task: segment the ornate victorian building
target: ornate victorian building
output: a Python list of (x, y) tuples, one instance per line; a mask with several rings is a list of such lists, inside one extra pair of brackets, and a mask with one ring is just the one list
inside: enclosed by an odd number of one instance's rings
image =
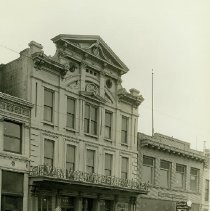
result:
[(52, 39), (56, 46), (56, 54), (52, 57), (45, 55), (40, 44), (33, 41), (29, 43), (29, 47), (20, 53), (20, 58), (2, 66), (0, 70), (0, 87), (2, 91), (24, 99), (30, 101), (33, 105), (31, 116), (31, 129), (29, 154), (30, 158), (29, 185), (29, 211), (50, 211), (60, 207), (62, 211), (109, 211), (113, 210), (126, 211), (134, 211), (137, 195), (147, 193), (147, 186), (138, 182), (137, 167), (137, 135), (138, 107), (143, 100), (138, 90), (132, 89), (128, 92), (121, 86), (121, 76), (129, 71), (123, 63), (99, 36), (87, 36), (59, 35)]
[(0, 182), (0, 196), (0, 203), (1, 211), (18, 210), (22, 210), (27, 211), (28, 203), (28, 173), (30, 168), (29, 164), (29, 160), (30, 127), (30, 111), (32, 107), (32, 104), (26, 101), (16, 97), (0, 92)]
[(204, 153), (190, 149), (190, 144), (161, 134), (155, 134), (154, 137), (139, 133), (138, 136), (139, 162), (139, 172), (142, 182), (147, 182), (150, 184), (151, 188), (148, 195), (140, 196), (138, 202), (139, 211), (154, 211), (158, 210), (165, 211), (171, 211), (176, 210), (176, 203), (181, 201), (184, 202), (192, 202), (191, 211), (203, 211), (202, 202), (203, 178), (203, 173), (206, 162)]

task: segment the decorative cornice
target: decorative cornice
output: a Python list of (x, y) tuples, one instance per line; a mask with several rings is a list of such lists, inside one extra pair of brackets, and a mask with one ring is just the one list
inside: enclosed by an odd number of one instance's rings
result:
[(171, 146), (161, 143), (156, 142), (148, 139), (142, 139), (141, 142), (141, 147), (145, 147), (155, 149), (153, 150), (158, 150), (167, 153), (173, 153), (175, 155), (185, 157), (189, 159), (196, 160), (200, 162), (206, 163), (206, 159), (205, 156), (201, 155), (200, 153), (196, 153), (193, 151), (189, 149), (190, 150), (185, 150), (177, 148), (178, 147)]
[(102, 97), (97, 94), (98, 93), (85, 91), (80, 91), (80, 95), (90, 100), (92, 100), (98, 103), (106, 103), (107, 101)]
[(11, 154), (0, 152), (0, 157), (12, 160), (17, 160), (27, 162), (29, 162), (29, 159), (25, 157), (16, 155), (15, 154)]
[(0, 112), (2, 109), (4, 115), (6, 111), (7, 112), (12, 114), (16, 114), (22, 117), (26, 117), (29, 118), (30, 116), (30, 111), (33, 106), (30, 102), (27, 101), (10, 95), (3, 93), (0, 92)]
[(122, 88), (118, 90), (117, 93), (119, 101), (127, 104), (132, 105), (136, 108), (143, 102), (144, 98), (143, 99), (142, 95), (134, 95), (130, 93), (127, 92), (125, 88)]

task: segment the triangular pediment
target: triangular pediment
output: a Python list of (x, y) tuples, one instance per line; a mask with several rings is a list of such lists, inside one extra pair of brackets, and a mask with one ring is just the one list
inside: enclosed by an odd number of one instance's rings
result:
[(100, 36), (94, 35), (67, 35), (63, 34), (57, 36), (52, 39), (53, 42), (56, 43), (61, 40), (89, 54), (102, 60), (103, 61), (115, 66), (121, 69), (123, 73), (125, 73), (129, 70), (127, 67), (111, 49), (103, 40)]

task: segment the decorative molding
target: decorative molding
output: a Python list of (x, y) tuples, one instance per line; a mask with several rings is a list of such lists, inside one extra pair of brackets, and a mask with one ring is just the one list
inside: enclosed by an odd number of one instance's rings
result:
[(77, 90), (80, 89), (80, 82), (81, 81), (77, 80), (72, 82), (68, 84), (67, 83), (67, 87), (73, 90)]
[(29, 159), (25, 157), (16, 155), (15, 154), (11, 154), (4, 152), (0, 152), (0, 157), (8, 159), (13, 161), (16, 160), (25, 162), (29, 162)]
[(1, 93), (0, 94), (0, 110), (2, 110), (12, 114), (16, 114), (20, 116), (29, 118), (30, 116), (30, 111), (33, 106), (32, 105), (32, 104), (27, 101), (25, 101), (16, 97), (11, 96), (7, 94)]

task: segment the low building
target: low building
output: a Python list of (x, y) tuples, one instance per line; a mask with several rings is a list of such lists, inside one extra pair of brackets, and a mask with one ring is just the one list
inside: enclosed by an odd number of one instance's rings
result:
[(205, 160), (204, 153), (190, 149), (190, 144), (186, 142), (181, 141), (174, 138), (159, 134), (155, 134), (153, 137), (140, 133), (138, 135), (139, 165), (139, 170), (140, 180), (143, 182), (148, 182), (150, 186), (149, 194), (140, 196), (138, 200), (138, 207), (139, 211), (172, 211), (176, 210), (176, 202), (192, 202), (191, 211), (201, 211), (202, 207), (202, 201), (203, 175)]
[(147, 193), (147, 186), (139, 183), (137, 171), (137, 135), (138, 107), (144, 99), (135, 88), (127, 92), (122, 86), (121, 76), (128, 72), (128, 68), (99, 36), (59, 35), (52, 39), (56, 46), (56, 52), (54, 56), (48, 56), (43, 52), (42, 45), (33, 41), (29, 43), (29, 47), (20, 53), (20, 58), (0, 67), (0, 89), (5, 92), (30, 101), (34, 106), (31, 113), (30, 160), (29, 195), (29, 211), (49, 211), (62, 209), (62, 211), (104, 211), (134, 211), (137, 195)]
[(29, 153), (30, 143), (30, 119), (32, 104), (25, 100), (0, 92), (0, 182), (0, 196), (0, 203), (1, 211), (8, 211), (19, 210), (28, 211), (28, 180), (30, 165)]
[(203, 180), (202, 202), (202, 211), (210, 211), (210, 149), (205, 149), (204, 154), (205, 152), (206, 160), (206, 165), (204, 169)]

